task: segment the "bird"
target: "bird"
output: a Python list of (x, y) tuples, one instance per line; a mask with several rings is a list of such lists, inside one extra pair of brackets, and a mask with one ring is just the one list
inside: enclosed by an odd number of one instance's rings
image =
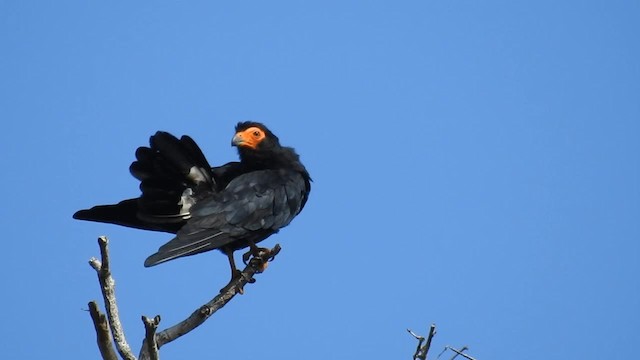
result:
[(145, 260), (144, 267), (151, 267), (168, 261), (217, 249), (228, 257), (232, 280), (240, 275), (234, 260), (234, 252), (249, 247), (249, 251), (242, 257), (244, 261), (251, 255), (268, 254), (268, 250), (255, 245), (289, 224), (304, 208), (309, 197), (312, 179), (294, 148), (281, 145), (278, 137), (262, 123), (250, 121), (237, 123), (231, 144), (238, 149), (239, 160), (216, 167), (212, 167), (195, 141), (187, 135), (178, 138), (167, 132), (159, 131), (149, 139), (150, 146), (139, 147), (136, 151), (136, 160), (130, 165), (130, 173), (140, 181), (141, 194), (138, 198), (127, 199), (111, 205), (101, 205), (78, 211), (73, 215), (74, 219), (115, 224), (133, 228), (171, 233), (176, 235)]

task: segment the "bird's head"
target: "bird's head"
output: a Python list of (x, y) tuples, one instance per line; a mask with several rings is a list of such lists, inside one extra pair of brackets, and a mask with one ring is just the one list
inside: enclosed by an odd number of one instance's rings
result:
[(237, 147), (241, 162), (255, 169), (270, 169), (283, 168), (292, 169), (301, 173), (306, 180), (310, 182), (310, 177), (304, 166), (300, 161), (298, 155), (293, 148), (280, 145), (278, 137), (274, 134), (264, 125), (260, 123), (247, 121), (249, 122), (241, 122), (237, 124), (235, 134), (232, 140), (232, 145)]
[(248, 151), (248, 152), (269, 150), (280, 147), (279, 140), (265, 125), (255, 122), (241, 122), (237, 124), (235, 134), (232, 139), (232, 146), (236, 146), (242, 152)]

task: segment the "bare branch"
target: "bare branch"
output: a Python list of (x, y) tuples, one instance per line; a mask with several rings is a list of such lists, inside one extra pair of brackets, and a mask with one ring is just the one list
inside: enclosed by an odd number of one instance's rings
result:
[(424, 341), (425, 338), (422, 336), (418, 335), (411, 330), (412, 329), (407, 329), (408, 332), (418, 340), (420, 341)]
[(237, 293), (241, 293), (245, 285), (255, 281), (253, 278), (256, 273), (261, 273), (266, 267), (267, 262), (275, 256), (281, 249), (280, 245), (276, 244), (273, 249), (269, 250), (269, 258), (264, 258), (261, 256), (251, 258), (251, 260), (238, 277), (234, 278), (229, 284), (222, 289), (221, 292), (208, 302), (193, 312), (189, 317), (175, 325), (168, 328), (155, 335), (158, 348), (186, 334), (202, 324), (213, 314), (228, 303)]
[(463, 349), (463, 350), (458, 350), (450, 346), (446, 346), (445, 349), (446, 350), (450, 350), (463, 357), (469, 360), (477, 360), (469, 355), (468, 355), (463, 352), (465, 348), (466, 349), (469, 349), (465, 346)]
[(145, 316), (142, 316), (142, 320), (144, 324), (145, 328), (145, 339), (142, 346), (139, 358), (142, 359), (159, 360), (158, 346), (156, 340), (156, 331), (161, 319), (159, 315), (158, 315), (151, 319)]
[(409, 329), (406, 330), (414, 337), (418, 340), (418, 343), (414, 354), (413, 357), (414, 360), (420, 359), (420, 350), (425, 339), (423, 336), (418, 335), (411, 330)]
[(423, 348), (423, 352), (424, 356), (422, 360), (426, 360), (427, 354), (430, 349), (431, 344), (432, 340), (436, 333), (436, 329), (435, 324), (431, 324), (429, 334), (427, 338), (426, 343)]
[[(255, 274), (263, 272), (268, 264), (282, 249), (277, 243), (273, 249), (265, 249), (256, 256), (252, 257), (240, 275), (231, 280), (213, 299), (201, 306), (186, 319), (158, 333), (157, 329), (160, 322), (160, 315), (152, 319), (142, 316), (146, 334), (139, 355), (139, 360), (158, 360), (160, 347), (188, 333), (203, 323), (213, 314), (228, 303), (238, 293), (243, 293), (244, 286), (248, 283), (253, 283)], [(111, 333), (117, 350), (121, 357), (126, 360), (136, 360), (126, 340), (119, 316), (115, 293), (115, 282), (110, 271), (108, 241), (106, 237), (100, 237), (98, 241), (101, 253), (101, 260), (94, 258), (90, 259), (89, 263), (96, 272), (99, 280), (107, 314), (101, 314), (95, 301), (89, 304), (96, 329), (100, 349), (103, 359), (110, 360), (116, 360), (117, 356), (113, 348)]]
[(116, 347), (121, 357), (126, 360), (136, 360), (129, 345), (126, 340), (119, 316), (115, 293), (115, 281), (111, 275), (110, 270), (109, 258), (108, 241), (106, 237), (102, 236), (98, 238), (101, 255), (101, 262), (94, 258), (90, 259), (89, 264), (96, 270), (101, 287), (101, 291), (103, 295), (108, 320)]
[(118, 360), (117, 355), (113, 347), (109, 326), (105, 315), (100, 311), (96, 302), (91, 300), (88, 305), (90, 314), (92, 318), (96, 332), (98, 348), (99, 348), (101, 355), (104, 360)]
[(426, 360), (427, 355), (430, 348), (432, 339), (436, 333), (436, 329), (435, 324), (432, 324), (430, 328), (429, 334), (427, 338), (425, 339), (423, 336), (418, 335), (409, 329), (406, 330), (419, 341), (415, 352), (413, 356), (413, 360)]
[[(454, 360), (456, 357), (460, 355), (461, 354), (456, 352), (451, 358), (450, 360)], [(469, 349), (468, 348), (467, 346), (464, 346), (458, 351), (463, 352), (465, 351)]]

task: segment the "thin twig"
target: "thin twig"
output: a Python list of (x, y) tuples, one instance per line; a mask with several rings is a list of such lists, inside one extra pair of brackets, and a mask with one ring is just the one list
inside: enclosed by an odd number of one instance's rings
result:
[(130, 347), (126, 340), (119, 316), (115, 293), (115, 281), (111, 275), (109, 259), (108, 239), (103, 236), (98, 238), (101, 255), (101, 261), (94, 258), (90, 259), (89, 264), (96, 270), (101, 287), (101, 291), (103, 295), (108, 320), (116, 347), (121, 357), (126, 360), (134, 360), (136, 359), (132, 352)]
[(425, 338), (422, 336), (418, 335), (411, 330), (412, 329), (407, 329), (408, 332), (414, 337), (418, 340), (420, 341), (424, 341)]
[(476, 360), (476, 359), (466, 354), (461, 351), (451, 347), (452, 346), (447, 346), (444, 348), (450, 350), (463, 357), (469, 360)]
[(93, 321), (96, 333), (98, 347), (100, 351), (101, 355), (104, 360), (119, 360), (113, 346), (109, 326), (106, 316), (99, 310), (98, 305), (94, 300), (88, 303), (90, 315)]
[(461, 352), (459, 353), (456, 352), (456, 353), (452, 356), (450, 360), (453, 360), (463, 352), (469, 349), (468, 348), (467, 346), (463, 346), (459, 351)]
[[(213, 314), (228, 303), (237, 293), (241, 292), (246, 284), (254, 282), (254, 275), (263, 271), (268, 260), (260, 257), (253, 257), (249, 263), (243, 270), (239, 276), (232, 280), (228, 285), (223, 288), (219, 294), (196, 310), (186, 319), (156, 334), (156, 339), (158, 348), (186, 334), (202, 324)], [(280, 245), (276, 244), (269, 252), (272, 259), (281, 249)], [(141, 356), (140, 360), (144, 359)]]

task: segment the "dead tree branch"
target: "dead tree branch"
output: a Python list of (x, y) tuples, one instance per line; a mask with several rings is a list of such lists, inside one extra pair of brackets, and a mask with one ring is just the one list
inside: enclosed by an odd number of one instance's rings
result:
[(407, 329), (408, 332), (418, 340), (418, 344), (416, 348), (416, 350), (413, 356), (413, 359), (416, 360), (421, 358), (420, 356), (421, 354), (420, 353), (422, 346), (422, 345), (425, 340), (426, 339), (422, 336), (418, 335), (411, 330), (409, 329)]
[(436, 329), (435, 324), (432, 324), (430, 328), (428, 336), (426, 339), (422, 336), (416, 334), (408, 328), (407, 331), (418, 340), (418, 344), (415, 352), (413, 356), (413, 360), (426, 360), (428, 352), (430, 348), (432, 340), (436, 333)]
[[(139, 355), (139, 360), (158, 360), (160, 347), (183, 336), (202, 324), (217, 311), (226, 305), (237, 294), (243, 292), (245, 284), (255, 282), (254, 275), (264, 271), (268, 262), (272, 260), (282, 249), (277, 243), (274, 248), (261, 253), (257, 256), (252, 257), (239, 276), (230, 281), (217, 295), (208, 302), (200, 307), (184, 320), (158, 333), (157, 329), (160, 322), (160, 315), (156, 316), (152, 319), (142, 316), (145, 329), (145, 337)], [(98, 241), (101, 253), (101, 261), (94, 258), (90, 259), (89, 263), (97, 272), (105, 304), (107, 315), (101, 314), (95, 302), (90, 303), (90, 309), (96, 330), (99, 348), (103, 359), (108, 360), (118, 359), (111, 344), (110, 330), (119, 353), (123, 359), (132, 360), (136, 359), (127, 343), (118, 314), (115, 293), (115, 281), (111, 275), (109, 261), (108, 241), (106, 237), (100, 237)]]
[(107, 317), (116, 347), (121, 357), (126, 360), (134, 360), (136, 359), (129, 345), (126, 340), (120, 319), (115, 293), (115, 281), (111, 275), (109, 258), (108, 241), (106, 237), (102, 236), (98, 238), (101, 255), (101, 262), (95, 258), (90, 258), (89, 263), (96, 272), (101, 286), (101, 290), (105, 304)]
[(94, 300), (88, 303), (89, 311), (93, 321), (96, 333), (98, 347), (103, 359), (108, 360), (117, 360), (118, 358), (113, 346), (111, 335), (107, 318), (99, 309), (97, 304)]
[(476, 360), (475, 358), (463, 352), (468, 349), (468, 347), (464, 347), (460, 350), (458, 350), (450, 346), (445, 346), (445, 351), (448, 350), (452, 351), (457, 354), (453, 357), (455, 358), (455, 356), (459, 355), (469, 360)]
[[(160, 316), (158, 315), (151, 319), (145, 316), (142, 316), (142, 320), (144, 324), (145, 328), (145, 339), (142, 346), (140, 358), (148, 357), (148, 359), (153, 360), (159, 360), (159, 354), (158, 352), (159, 348), (156, 339), (156, 331), (158, 326), (160, 322)], [(145, 351), (146, 349), (146, 354), (144, 357)]]
[[(254, 282), (254, 275), (263, 271), (267, 261), (260, 257), (253, 257), (246, 267), (242, 271), (240, 276), (231, 281), (219, 294), (191, 314), (188, 318), (173, 326), (157, 334), (156, 338), (158, 343), (158, 348), (172, 341), (189, 332), (199, 326), (218, 310), (224, 306), (238, 293), (242, 292), (245, 284)], [(280, 251), (280, 247), (277, 243), (274, 248), (268, 251), (273, 258)]]
[[(459, 351), (461, 352), (455, 352), (453, 356), (452, 356), (450, 360), (454, 360), (457, 357), (463, 352), (467, 350), (468, 350), (468, 348), (467, 346), (463, 346)], [(445, 349), (446, 351), (446, 348)]]

